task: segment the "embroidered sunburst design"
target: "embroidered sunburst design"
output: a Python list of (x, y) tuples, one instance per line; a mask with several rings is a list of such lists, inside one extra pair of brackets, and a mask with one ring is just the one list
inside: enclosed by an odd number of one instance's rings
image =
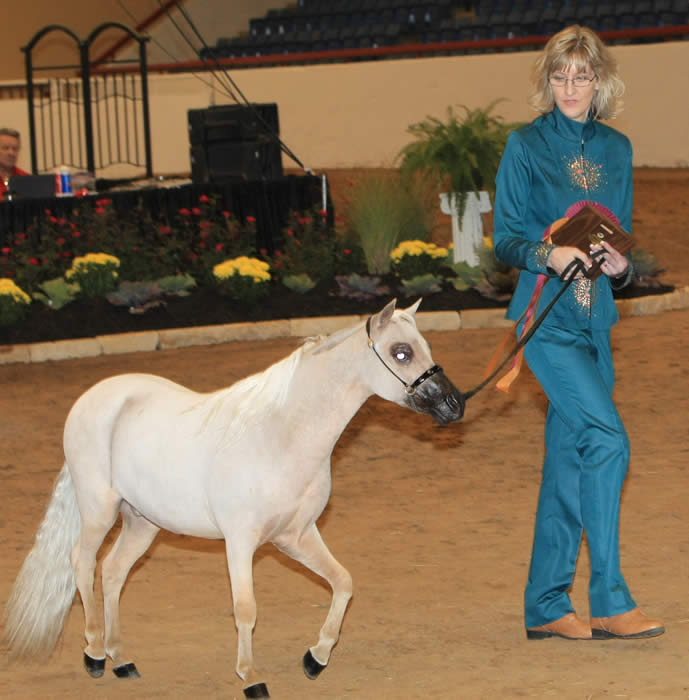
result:
[(575, 280), (572, 286), (574, 298), (577, 305), (580, 309), (589, 311), (591, 306), (591, 288), (592, 284), (589, 279), (578, 279), (580, 280)]
[(586, 191), (594, 191), (600, 188), (603, 183), (603, 174), (602, 165), (581, 156), (576, 158), (565, 157), (565, 163), (569, 178), (572, 186)]

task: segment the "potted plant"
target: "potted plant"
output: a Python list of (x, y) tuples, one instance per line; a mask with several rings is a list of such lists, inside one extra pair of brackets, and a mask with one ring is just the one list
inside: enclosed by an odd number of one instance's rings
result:
[(441, 195), (442, 211), (453, 216), (453, 235), (455, 263), (463, 260), (475, 265), (479, 263), (476, 248), (481, 244), (483, 231), (480, 214), (490, 211), (491, 200), (495, 192), (495, 179), (508, 134), (520, 124), (506, 122), (492, 112), (496, 101), (485, 108), (470, 109), (463, 105), (464, 118), (459, 117), (452, 106), (448, 108), (445, 122), (430, 116), (421, 122), (413, 124), (407, 130), (416, 138), (401, 150), (399, 155), (401, 172), (407, 176), (419, 175), (434, 182), (439, 188), (447, 188), (448, 192)]

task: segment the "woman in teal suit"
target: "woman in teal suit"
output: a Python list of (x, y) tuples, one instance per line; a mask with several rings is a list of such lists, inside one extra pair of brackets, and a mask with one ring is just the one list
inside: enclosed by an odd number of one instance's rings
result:
[[(663, 634), (663, 622), (650, 619), (635, 604), (620, 570), (618, 534), (620, 496), (629, 461), (629, 442), (612, 397), (614, 374), (610, 344), (610, 328), (618, 319), (611, 288), (626, 286), (633, 275), (629, 260), (604, 242), (602, 275), (593, 282), (580, 273), (525, 347), (524, 358), (550, 400), (545, 429), (545, 456), (529, 575), (525, 593), (525, 621), (528, 639), (559, 637), (570, 639), (639, 638)], [(574, 247), (556, 246), (542, 239), (548, 227), (582, 202), (591, 202), (611, 213), (627, 231), (631, 231), (632, 199), (632, 147), (626, 136), (598, 121), (614, 117), (616, 100), (624, 90), (611, 54), (592, 30), (574, 25), (551, 37), (535, 66), (532, 104), (542, 116), (510, 134), (498, 174), (494, 219), (494, 246), (497, 259), (522, 270), (506, 316), (518, 321), (532, 298), (540, 274), (550, 278), (541, 294), (542, 309), (557, 293), (563, 284), (557, 278), (576, 257), (588, 268), (592, 257)], [(587, 537), (591, 563), (589, 591), (591, 623), (576, 615), (568, 596), (576, 566), (583, 531)]]

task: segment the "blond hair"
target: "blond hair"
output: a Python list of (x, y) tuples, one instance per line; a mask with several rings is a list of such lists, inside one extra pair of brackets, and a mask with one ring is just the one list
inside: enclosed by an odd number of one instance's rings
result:
[(567, 27), (551, 37), (535, 64), (532, 77), (535, 89), (529, 99), (530, 105), (540, 113), (551, 112), (555, 104), (552, 88), (549, 82), (550, 75), (556, 71), (565, 70), (572, 66), (578, 71), (593, 70), (598, 80), (591, 107), (594, 119), (613, 119), (621, 109), (621, 102), (618, 98), (624, 93), (624, 85), (617, 72), (617, 64), (610, 51), (595, 32), (588, 28), (577, 25)]

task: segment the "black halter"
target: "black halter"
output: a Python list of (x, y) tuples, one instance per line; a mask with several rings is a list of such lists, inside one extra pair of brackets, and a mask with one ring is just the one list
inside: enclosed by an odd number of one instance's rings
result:
[(368, 338), (368, 344), (385, 368), (397, 379), (403, 384), (408, 395), (413, 395), (416, 391), (417, 387), (435, 374), (443, 370), (438, 364), (434, 365), (419, 376), (415, 381), (410, 384), (406, 382), (386, 363), (378, 352), (370, 333), (371, 321), (371, 316), (366, 320), (366, 330)]

